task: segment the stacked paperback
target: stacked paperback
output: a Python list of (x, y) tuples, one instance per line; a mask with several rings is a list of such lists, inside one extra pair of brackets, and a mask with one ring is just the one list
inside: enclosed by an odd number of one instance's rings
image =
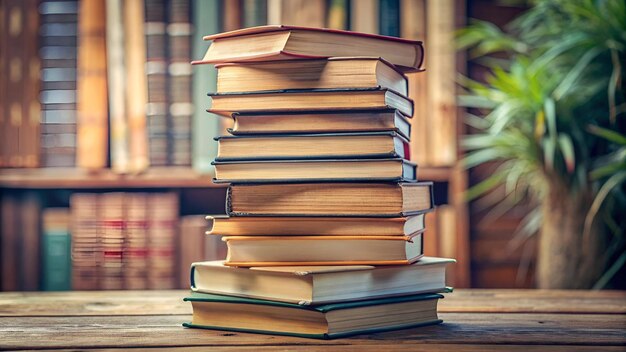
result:
[(193, 306), (193, 321), (183, 325), (189, 327), (302, 336), (317, 338), (331, 338), (439, 323), (436, 304), (445, 290), (445, 267), (452, 259), (423, 257), (424, 216), (433, 209), (432, 182), (417, 182), (417, 166), (409, 162), (410, 117), (414, 113), (403, 70), (419, 70), (423, 56), (422, 42), (342, 31), (282, 26), (264, 26), (229, 32), (207, 37), (212, 43), (200, 64), (216, 64), (218, 75), (217, 93), (212, 93), (212, 112), (235, 119), (230, 135), (219, 137), (215, 182), (229, 183), (226, 204), (228, 216), (214, 216), (209, 235), (221, 235), (228, 246), (227, 260), (193, 263), (191, 270), (192, 295), (186, 298)]

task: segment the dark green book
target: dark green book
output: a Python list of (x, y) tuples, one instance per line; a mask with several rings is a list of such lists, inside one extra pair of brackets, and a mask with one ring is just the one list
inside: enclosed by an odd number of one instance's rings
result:
[(71, 238), (69, 230), (69, 210), (66, 208), (48, 208), (43, 211), (43, 225), (41, 241), (42, 283), (41, 289), (45, 291), (65, 291), (71, 289)]
[(437, 294), (423, 294), (311, 306), (306, 306), (289, 303), (194, 292), (183, 300), (191, 302), (193, 307), (193, 319), (191, 323), (183, 323), (184, 327), (293, 336), (322, 339), (331, 339), (363, 334), (410, 328), (427, 325), (438, 324), (442, 322), (437, 316), (437, 301), (444, 296)]
[(71, 289), (71, 269), (70, 246), (70, 234), (67, 232), (63, 233), (57, 232), (44, 233), (42, 240), (43, 268), (42, 289), (45, 291), (63, 291)]

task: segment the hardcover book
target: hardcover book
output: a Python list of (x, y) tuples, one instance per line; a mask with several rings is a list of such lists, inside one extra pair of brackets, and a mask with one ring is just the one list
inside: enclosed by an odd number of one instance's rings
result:
[(406, 77), (392, 65), (378, 58), (357, 57), (353, 58), (343, 57), (326, 59), (278, 61), (222, 64), (216, 66), (218, 74), (217, 93), (250, 92), (272, 90), (339, 89), (353, 89), (357, 88), (370, 89), (390, 89), (404, 96), (408, 96), (408, 82)]
[(441, 323), (442, 322), (437, 316), (437, 301), (444, 297), (435, 293), (395, 297), (311, 306), (305, 306), (297, 304), (194, 292), (183, 300), (192, 303), (193, 311), (192, 323), (183, 323), (184, 327), (283, 335), (311, 338), (326, 339), (345, 337), (360, 334), (388, 331)]
[(413, 234), (424, 230), (425, 213), (413, 216), (392, 218), (381, 218), (337, 217), (333, 218), (325, 217), (243, 217), (209, 216), (210, 224), (207, 234), (213, 235), (234, 236), (241, 235), (245, 236), (282, 235), (286, 236), (293, 235), (351, 236), (401, 236)]
[(410, 151), (409, 142), (394, 132), (382, 132), (380, 133), (362, 133), (306, 134), (294, 136), (290, 135), (257, 136), (241, 137), (226, 136), (218, 137), (218, 155), (215, 161), (242, 161), (282, 159), (332, 159), (393, 158), (410, 159)]
[(263, 134), (288, 134), (313, 133), (371, 132), (392, 131), (397, 133), (409, 140), (411, 133), (411, 125), (403, 114), (396, 110), (364, 110), (360, 111), (344, 111), (330, 112), (326, 111), (314, 112), (274, 112), (252, 113), (235, 113), (231, 115), (234, 121), (234, 126), (227, 131), (234, 135)]
[(251, 112), (274, 111), (288, 112), (303, 111), (329, 111), (333, 110), (350, 111), (367, 109), (376, 110), (398, 109), (403, 115), (413, 116), (413, 102), (408, 98), (386, 89), (317, 89), (306, 91), (299, 90), (291, 91), (273, 91), (229, 93), (211, 93), (212, 106), (209, 111), (220, 115), (229, 116), (233, 113), (240, 112)]
[(339, 181), (352, 182), (415, 182), (417, 178), (417, 165), (400, 158), (394, 159), (344, 159), (312, 160), (308, 159), (296, 160), (265, 160), (243, 161), (215, 161), (216, 173), (215, 182), (242, 183), (281, 183), (304, 182), (335, 182)]
[(442, 292), (446, 291), (445, 280), (445, 267), (455, 260), (445, 258), (423, 257), (412, 265), (384, 266), (359, 265), (323, 266), (283, 266), (242, 268), (226, 266), (223, 261), (208, 261), (193, 263), (191, 269), (191, 291), (295, 303), (301, 305), (312, 305), (433, 292)]
[(243, 236), (230, 236), (222, 238), (228, 244), (228, 254), (224, 265), (243, 267), (258, 266), (327, 265), (400, 265), (413, 263), (423, 255), (423, 238), (421, 232), (407, 236)]
[(232, 216), (307, 216), (346, 217), (350, 216), (359, 217), (399, 217), (424, 213), (432, 210), (434, 205), (432, 197), (432, 182), (421, 182), (417, 183), (305, 183), (283, 184), (236, 184), (229, 186), (226, 203), (227, 212)]
[(407, 70), (421, 69), (424, 53), (422, 42), (398, 38), (338, 30), (278, 25), (265, 26), (242, 29), (213, 35), (205, 36), (203, 39), (213, 41), (203, 59), (194, 63), (198, 64), (231, 62), (284, 60), (316, 58), (366, 56), (383, 58), (393, 64)]

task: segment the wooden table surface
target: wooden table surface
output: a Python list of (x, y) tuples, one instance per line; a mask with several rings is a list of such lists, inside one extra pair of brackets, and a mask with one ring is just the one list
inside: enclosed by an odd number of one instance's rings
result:
[(225, 332), (183, 328), (180, 323), (191, 320), (191, 305), (181, 301), (187, 292), (179, 290), (165, 291), (128, 291), (25, 293), (0, 293), (0, 350), (121, 350), (133, 347), (133, 351), (183, 350), (202, 351), (208, 350), (243, 351), (286, 351), (297, 350), (328, 351), (487, 351), (501, 350), (524, 351), (533, 349), (545, 351), (626, 351), (626, 291), (468, 290), (457, 289), (440, 302), (439, 313), (444, 322), (440, 325), (326, 341), (289, 337)]

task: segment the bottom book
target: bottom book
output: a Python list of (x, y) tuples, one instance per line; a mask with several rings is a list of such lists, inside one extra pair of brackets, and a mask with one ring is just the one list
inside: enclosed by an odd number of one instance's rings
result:
[(306, 306), (289, 303), (194, 292), (183, 300), (192, 302), (193, 312), (192, 323), (183, 323), (184, 327), (294, 336), (323, 339), (337, 338), (361, 334), (388, 331), (442, 323), (437, 314), (437, 303), (443, 296), (439, 294), (423, 294), (311, 306)]

